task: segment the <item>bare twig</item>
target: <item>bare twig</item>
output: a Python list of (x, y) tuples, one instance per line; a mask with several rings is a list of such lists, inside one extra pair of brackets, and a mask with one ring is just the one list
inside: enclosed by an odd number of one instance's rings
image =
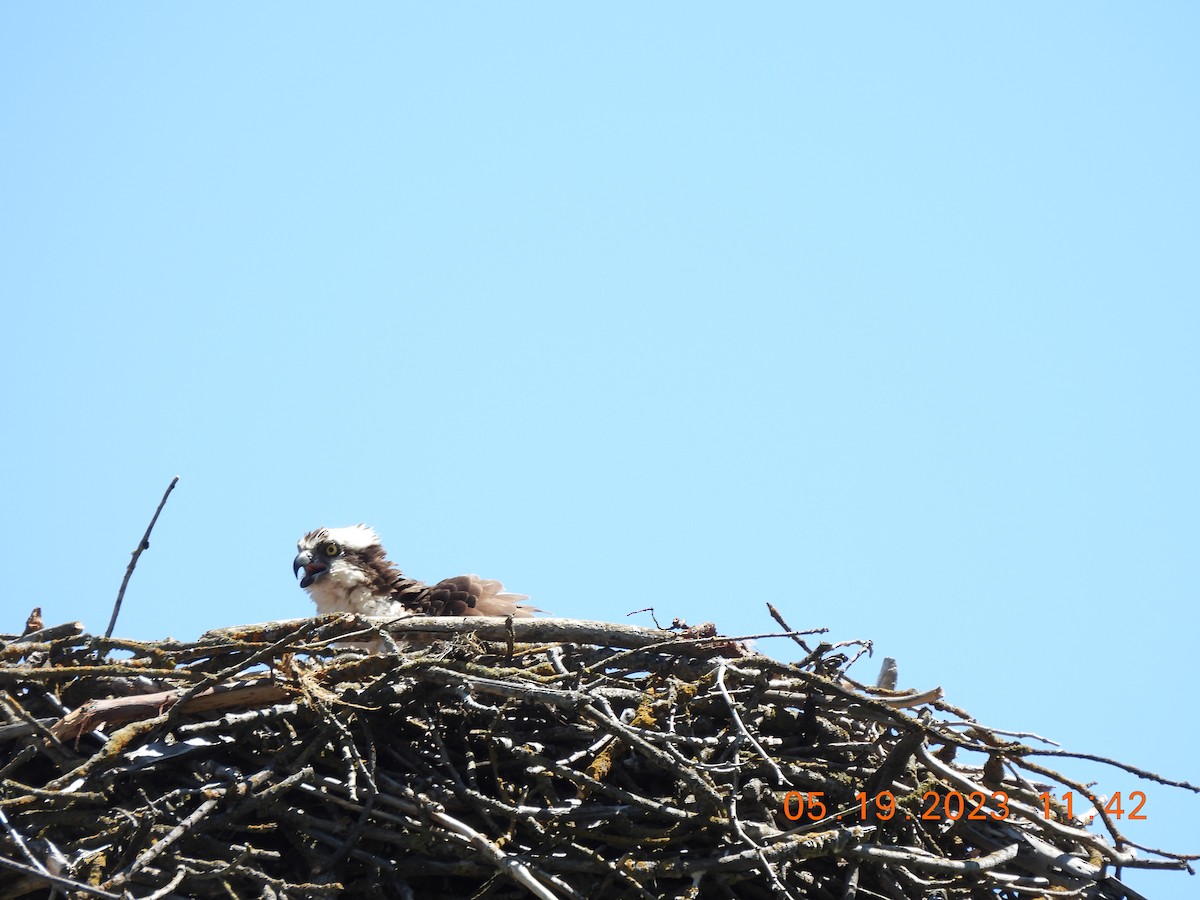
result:
[(0, 856), (0, 868), (21, 873), (30, 877), (34, 884), (38, 881), (58, 887), (67, 888), (106, 900), (123, 900), (120, 896), (105, 891), (98, 888), (47, 872), (43, 869), (38, 869)]
[(809, 655), (812, 651), (799, 635), (803, 634), (820, 634), (827, 633), (828, 629), (824, 628), (814, 629), (803, 631), (795, 631), (784, 619), (782, 615), (772, 603), (768, 602), (766, 604), (769, 613), (784, 630), (789, 633), (788, 635), (794, 641)]
[(110, 637), (113, 632), (122, 604), (126, 589), (140, 556), (149, 546), (149, 537), (170, 494), (179, 480), (179, 476), (175, 476), (168, 485), (139, 544), (132, 553), (116, 599), (110, 621), (105, 633), (105, 637)]
[(725, 684), (725, 674), (728, 667), (726, 662), (723, 658), (718, 664), (715, 680), (716, 684), (730, 711), (732, 722), (738, 733), (743, 736), (758, 753), (767, 764), (776, 779), (776, 784), (780, 786), (791, 786), (791, 783), (778, 764), (759, 742), (747, 729), (738, 710), (738, 706), (734, 701)]

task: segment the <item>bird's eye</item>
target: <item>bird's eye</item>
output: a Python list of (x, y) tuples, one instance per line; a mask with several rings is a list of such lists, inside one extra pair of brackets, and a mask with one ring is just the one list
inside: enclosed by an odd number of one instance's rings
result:
[(335, 542), (328, 542), (323, 548), (324, 554), (328, 557), (335, 557), (339, 555), (341, 551), (340, 546)]

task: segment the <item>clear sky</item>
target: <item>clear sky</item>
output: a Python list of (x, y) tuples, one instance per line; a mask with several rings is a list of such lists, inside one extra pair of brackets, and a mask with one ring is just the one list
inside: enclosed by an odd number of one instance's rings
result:
[[(799, 627), (829, 627), (831, 639), (873, 638), (878, 655), (856, 672), (870, 680), (883, 653), (898, 658), (902, 687), (935, 687), (984, 721), (1199, 783), (1195, 694), (1200, 490), (1200, 109), (1200, 6), (1193, 3), (332, 4), (4, 4), (0, 9), (0, 287), (3, 304), (5, 586), (1, 630), (20, 629), (30, 606), (103, 632), (130, 553), (172, 475), (182, 476), (129, 587), (119, 634), (192, 638), (209, 628), (310, 613), (290, 569), (296, 537), (315, 526), (370, 522), (409, 575), (432, 580), (466, 571), (499, 578), (557, 615), (617, 619), (644, 607), (739, 634), (772, 629), (767, 600)], [(1148, 821), (1123, 824), (1133, 841), (1200, 853), (1200, 796), (1143, 784)], [(1156, 900), (1196, 897), (1200, 879), (1132, 874), (1128, 880)], [(1106, 793), (1140, 787), (1117, 771), (1076, 768)], [(791, 644), (766, 642), (765, 651), (791, 659)]]

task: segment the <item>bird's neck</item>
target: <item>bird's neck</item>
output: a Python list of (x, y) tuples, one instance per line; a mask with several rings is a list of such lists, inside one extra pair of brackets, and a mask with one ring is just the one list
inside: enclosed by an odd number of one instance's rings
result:
[(378, 616), (398, 616), (406, 614), (400, 604), (396, 602), (391, 591), (382, 591), (369, 580), (354, 572), (331, 572), (328, 576), (317, 580), (307, 589), (316, 606), (318, 614), (325, 615), (343, 613)]

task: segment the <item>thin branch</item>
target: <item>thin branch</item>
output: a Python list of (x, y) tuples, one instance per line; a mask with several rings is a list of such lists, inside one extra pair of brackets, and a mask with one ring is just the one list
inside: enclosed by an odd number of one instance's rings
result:
[(120, 611), (127, 586), (142, 552), (149, 548), (149, 537), (170, 494), (179, 480), (179, 476), (175, 476), (166, 489), (144, 534), (142, 539), (131, 555), (131, 559), (128, 565), (118, 593), (108, 627), (105, 633), (105, 637), (111, 637)]
[(35, 880), (39, 879), (43, 882), (54, 886), (67, 888), (106, 900), (123, 900), (120, 896), (105, 891), (98, 888), (47, 872), (0, 856), (0, 867), (21, 873)]
[(815, 629), (803, 632), (797, 632), (785, 621), (782, 615), (772, 603), (768, 602), (765, 604), (770, 614), (781, 627), (784, 628), (790, 638), (794, 641), (808, 654), (812, 652), (806, 643), (800, 638), (799, 634), (820, 634), (825, 633), (829, 630), (826, 628)]

